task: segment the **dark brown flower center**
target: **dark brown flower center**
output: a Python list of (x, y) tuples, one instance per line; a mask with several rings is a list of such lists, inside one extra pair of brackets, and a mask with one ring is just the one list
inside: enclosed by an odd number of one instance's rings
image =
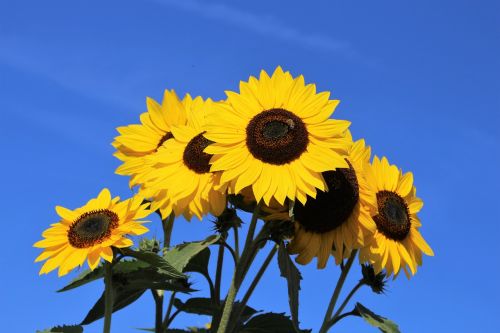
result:
[(379, 231), (381, 232), (387, 237), (391, 239), (400, 241), (406, 238), (409, 233), (411, 226), (411, 221), (407, 204), (398, 194), (390, 191), (379, 191), (377, 195), (378, 208), (379, 214), (373, 218)]
[(172, 138), (173, 138), (173, 136), (171, 132), (166, 132), (165, 134), (160, 140), (155, 150), (156, 151), (168, 140)]
[(296, 202), (294, 209), (295, 220), (302, 225), (306, 231), (317, 233), (325, 233), (335, 229), (345, 223), (353, 211), (359, 199), (359, 188), (356, 175), (352, 165), (348, 162), (350, 168), (340, 168), (334, 171), (327, 171), (322, 174), (328, 186), (328, 192), (318, 191), (315, 199), (308, 197), (305, 206), (298, 202)]
[(283, 109), (269, 109), (258, 114), (251, 119), (246, 129), (246, 143), (249, 150), (254, 157), (262, 161), (270, 164), (281, 165), (291, 162), (299, 157), (306, 149), (309, 141), (307, 129), (305, 125), (301, 119), (291, 112)]
[(197, 173), (201, 174), (210, 172), (210, 166), (209, 162), (212, 155), (205, 153), (204, 149), (213, 142), (205, 138), (202, 132), (196, 136), (192, 138), (185, 148), (183, 156), (184, 163), (188, 168)]
[(100, 243), (109, 238), (113, 229), (117, 227), (119, 219), (116, 213), (106, 209), (89, 211), (81, 215), (77, 220), (73, 222), (68, 231), (68, 240), (71, 245), (76, 248), (87, 248)]

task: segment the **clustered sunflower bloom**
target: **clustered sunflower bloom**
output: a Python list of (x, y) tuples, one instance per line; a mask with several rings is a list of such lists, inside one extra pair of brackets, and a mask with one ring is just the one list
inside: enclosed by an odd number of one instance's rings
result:
[[(277, 254), (281, 275), (287, 279), (290, 300), (298, 297), (300, 273), (288, 256), (293, 255), (298, 264), (307, 265), (315, 259), (317, 269), (324, 269), (331, 261), (340, 267), (340, 274), (319, 332), (325, 333), (342, 318), (356, 314), (395, 327), (393, 323), (358, 304), (352, 312), (342, 312), (358, 288), (366, 285), (377, 294), (383, 293), (389, 277), (396, 278), (402, 270), (409, 279), (422, 264), (423, 255), (434, 256), (433, 251), (419, 232), (422, 225), (417, 215), (424, 203), (417, 197), (412, 174), (390, 164), (386, 157), (371, 159), (371, 147), (362, 139), (353, 142), (349, 121), (332, 118), (340, 100), (330, 98), (330, 92), (317, 92), (314, 84), (306, 83), (302, 74), (295, 77), (278, 66), (270, 76), (266, 71), (239, 83), (239, 91), (225, 91), (227, 99), (219, 101), (186, 94), (181, 100), (174, 90), (165, 90), (161, 103), (147, 97), (147, 112), (141, 113), (139, 123), (120, 127), (112, 145), (116, 150), (114, 154), (122, 163), (116, 169), (117, 174), (129, 176), (129, 186), (137, 194), (123, 202), (106, 188), (83, 206), (72, 210), (57, 205), (56, 210), (61, 219), (42, 233), (43, 239), (33, 245), (43, 250), (34, 262), (44, 261), (39, 274), (46, 274), (56, 269), (60, 277), (87, 262), (91, 272), (104, 260), (97, 272), (83, 274), (62, 290), (68, 290), (90, 279), (104, 277), (104, 293), (81, 325), (95, 321), (95, 309), (104, 309), (103, 333), (110, 333), (112, 312), (125, 305), (114, 301), (127, 297), (131, 299), (149, 289), (155, 301), (155, 332), (172, 331), (169, 326), (181, 309), (172, 314), (169, 309), (163, 319), (163, 291), (172, 290), (171, 307), (176, 292), (191, 292), (186, 272), (201, 271), (209, 283), (211, 296), (220, 299), (224, 252), (227, 248), (234, 260), (234, 274), (223, 304), (210, 310), (213, 327), (219, 333), (261, 328), (279, 318), (285, 331), (300, 331), (297, 304), (290, 301), (291, 318), (275, 313), (244, 316), (249, 298), (273, 257)], [(175, 219), (180, 216), (189, 221), (195, 217), (201, 221), (208, 214), (213, 216), (215, 234), (199, 242), (186, 242), (171, 249), (170, 242)], [(154, 211), (162, 217), (163, 241), (143, 238), (134, 250), (132, 237), (148, 232), (143, 219)], [(241, 301), (236, 299), (254, 259), (268, 241), (275, 243)], [(337, 301), (346, 278), (355, 260), (359, 260), (363, 277), (337, 308)], [(253, 212), (244, 244), (240, 252), (238, 210)], [(208, 273), (211, 244), (219, 247), (215, 280)], [(260, 231), (256, 231), (259, 219), (265, 222)], [(233, 237), (234, 248), (226, 241)], [(135, 259), (121, 261), (125, 256)]]
[(77, 266), (82, 266), (86, 260), (91, 270), (95, 269), (99, 263), (101, 258), (109, 262), (113, 259), (112, 247), (120, 248), (132, 246), (133, 242), (127, 235), (142, 235), (149, 230), (141, 224), (147, 221), (140, 220), (148, 216), (152, 212), (148, 209), (149, 203), (143, 204), (143, 199), (138, 195), (130, 199), (122, 201), (117, 197), (112, 198), (109, 190), (104, 188), (97, 197), (90, 200), (83, 206), (72, 210), (60, 206), (56, 206), (56, 211), (61, 218), (59, 222), (52, 224), (50, 228), (44, 231), (42, 235), (44, 239), (34, 244), (35, 247), (44, 249), (42, 253), (36, 258), (35, 262), (46, 260), (39, 273), (46, 274), (59, 267), (58, 275), (63, 276)]
[[(377, 274), (383, 270), (395, 276), (402, 270), (410, 277), (422, 263), (422, 254), (433, 255), (433, 251), (420, 234), (421, 223), (416, 214), (422, 209), (422, 200), (417, 198), (411, 172), (404, 174), (384, 158), (375, 157), (370, 164), (371, 150), (363, 140), (353, 141), (349, 130), (350, 122), (331, 118), (340, 100), (330, 99), (330, 92), (317, 92), (315, 84), (306, 84), (303, 76), (294, 77), (278, 66), (271, 76), (262, 70), (258, 78), (252, 76), (246, 81), (241, 81), (238, 92), (226, 91), (227, 99), (219, 102), (186, 95), (181, 101), (174, 91), (165, 91), (162, 104), (147, 98), (148, 111), (140, 115), (140, 124), (119, 127), (113, 146), (117, 149), (115, 156), (123, 162), (115, 172), (130, 176), (130, 186), (138, 188), (139, 196), (123, 202), (110, 198), (109, 191), (105, 190), (87, 205), (72, 212), (59, 207), (57, 211), (63, 219), (44, 233), (45, 239), (34, 245), (45, 249), (36, 261), (48, 259), (40, 272), (46, 273), (58, 267), (61, 276), (87, 259), (91, 269), (96, 266), (100, 257), (110, 260), (112, 246), (119, 247), (132, 245), (126, 234), (139, 234), (147, 230), (136, 220), (146, 216), (149, 210), (136, 199), (145, 198), (151, 202), (151, 210), (160, 212), (164, 219), (172, 215), (183, 216), (189, 221), (194, 215), (201, 220), (207, 213), (218, 217), (227, 207), (227, 195), (243, 195), (245, 202), (253, 201), (269, 214), (266, 218), (293, 223), (294, 236), (289, 240), (288, 249), (291, 254), (297, 254), (296, 261), (304, 266), (317, 257), (317, 268), (324, 268), (332, 255), (338, 265), (359, 250), (359, 261), (373, 266)], [(293, 206), (293, 218), (287, 211)]]

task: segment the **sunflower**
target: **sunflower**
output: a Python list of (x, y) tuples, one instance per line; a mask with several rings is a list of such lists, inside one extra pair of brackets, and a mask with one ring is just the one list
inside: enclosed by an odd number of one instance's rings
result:
[(222, 171), (221, 183), (227, 185), (229, 193), (236, 194), (246, 187), (250, 185), (258, 203), (262, 198), (267, 205), (273, 197), (282, 205), (286, 198), (306, 203), (307, 196), (315, 197), (316, 189), (325, 190), (326, 186), (320, 173), (338, 168), (349, 168), (343, 156), (352, 143), (345, 135), (350, 123), (346, 121), (329, 119), (339, 101), (329, 99), (329, 92), (316, 93), (315, 84), (305, 84), (303, 76), (295, 78), (278, 67), (270, 78), (265, 71), (261, 71), (260, 78), (250, 77), (249, 82), (240, 82), (240, 93), (227, 91), (227, 103), (219, 103), (207, 116), (207, 126), (205, 137), (214, 142), (204, 151), (214, 155), (211, 160), (211, 171)]
[(352, 250), (362, 247), (366, 240), (375, 230), (375, 225), (369, 214), (370, 208), (376, 205), (376, 198), (369, 190), (364, 179), (364, 166), (370, 159), (370, 148), (365, 146), (364, 140), (359, 140), (352, 145), (346, 160), (349, 168), (338, 168), (334, 171), (327, 171), (322, 174), (328, 187), (326, 191), (318, 191), (316, 198), (309, 198), (305, 204), (296, 201), (294, 208), (295, 234), (288, 247), (290, 254), (298, 254), (296, 261), (300, 264), (308, 264), (313, 258), (317, 256), (317, 267), (321, 269), (325, 267), (330, 254), (334, 255), (337, 263), (349, 256)]
[(413, 185), (413, 175), (410, 171), (404, 174), (394, 165), (390, 165), (387, 159), (375, 157), (372, 164), (368, 164), (366, 168), (366, 179), (371, 191), (376, 195), (377, 202), (376, 209), (370, 212), (377, 227), (372, 240), (373, 241), (360, 251), (360, 260), (372, 263), (377, 273), (386, 268), (387, 276), (394, 274), (395, 278), (402, 269), (408, 277), (415, 274), (417, 267), (422, 265), (422, 253), (430, 256), (434, 255), (433, 251), (418, 231), (422, 224), (416, 215), (423, 206), (422, 200), (416, 196), (416, 189)]
[(173, 211), (176, 216), (182, 215), (189, 220), (195, 215), (201, 220), (203, 215), (210, 213), (216, 216), (220, 215), (226, 206), (226, 198), (225, 193), (214, 189), (220, 182), (220, 173), (211, 173), (209, 163), (211, 156), (203, 151), (211, 142), (203, 136), (205, 130), (205, 114), (215, 103), (209, 99), (205, 101), (200, 97), (192, 98), (187, 94), (183, 101), (187, 116), (187, 125), (172, 127), (173, 139), (165, 143), (154, 156), (148, 157), (148, 164), (154, 166), (145, 181), (144, 188), (140, 193), (153, 198), (152, 209), (159, 210), (164, 218)]
[(142, 204), (143, 199), (139, 196), (123, 201), (119, 201), (119, 197), (112, 198), (109, 190), (104, 188), (96, 198), (90, 200), (82, 207), (72, 210), (60, 206), (56, 206), (56, 211), (61, 218), (60, 222), (53, 224), (41, 234), (45, 238), (32, 246), (45, 249), (35, 260), (35, 262), (46, 260), (39, 273), (46, 274), (59, 267), (58, 275), (63, 276), (75, 267), (80, 266), (87, 260), (90, 269), (94, 270), (102, 258), (111, 262), (113, 255), (112, 247), (122, 248), (131, 246), (134, 242), (125, 235), (140, 235), (145, 233), (149, 230), (142, 225), (141, 219), (147, 216), (152, 212), (148, 209), (149, 204)]
[(148, 111), (140, 115), (141, 124), (135, 124), (116, 128), (120, 134), (112, 144), (117, 150), (114, 155), (124, 163), (116, 169), (116, 173), (122, 175), (130, 175), (130, 187), (141, 184), (151, 168), (143, 159), (147, 156), (154, 155), (163, 144), (172, 138), (171, 126), (184, 125), (186, 122), (186, 117), (183, 105), (174, 90), (169, 91), (165, 89), (163, 100), (161, 105), (151, 98), (147, 98), (147, 105)]

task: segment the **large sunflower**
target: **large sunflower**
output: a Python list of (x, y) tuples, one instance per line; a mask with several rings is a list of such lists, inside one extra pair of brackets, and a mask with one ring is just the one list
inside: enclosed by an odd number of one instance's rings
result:
[(147, 216), (152, 212), (148, 209), (149, 204), (142, 204), (143, 199), (139, 195), (124, 201), (119, 201), (119, 197), (112, 198), (109, 190), (104, 188), (97, 197), (88, 201), (86, 205), (74, 210), (70, 210), (57, 205), (56, 210), (61, 219), (58, 223), (52, 224), (50, 228), (44, 231), (42, 235), (44, 239), (35, 243), (33, 247), (44, 248), (43, 252), (36, 258), (35, 262), (47, 260), (40, 270), (40, 274), (48, 273), (59, 267), (58, 276), (64, 275), (74, 268), (83, 265), (86, 259), (92, 271), (98, 264), (101, 258), (111, 262), (113, 256), (112, 247), (122, 248), (131, 246), (133, 241), (125, 236), (130, 235), (141, 235), (149, 230), (142, 225), (141, 219)]
[(172, 134), (171, 130), (172, 126), (185, 125), (186, 121), (186, 117), (183, 104), (179, 99), (174, 90), (169, 91), (165, 89), (163, 100), (161, 105), (151, 98), (147, 98), (147, 105), (148, 111), (140, 115), (141, 124), (135, 124), (116, 128), (120, 134), (112, 144), (117, 150), (114, 155), (124, 163), (116, 169), (116, 173), (122, 175), (130, 175), (130, 186), (140, 185), (152, 167), (146, 163), (144, 157), (154, 155), (165, 142), (172, 138)]
[(334, 171), (327, 171), (322, 174), (328, 187), (326, 191), (318, 191), (316, 198), (309, 198), (305, 204), (298, 202), (294, 205), (295, 234), (288, 247), (290, 254), (298, 254), (296, 261), (301, 264), (308, 264), (313, 258), (317, 256), (317, 268), (324, 268), (330, 255), (333, 254), (337, 263), (349, 256), (352, 250), (362, 247), (366, 238), (371, 236), (375, 229), (375, 225), (368, 212), (376, 205), (376, 199), (367, 186), (364, 176), (364, 166), (370, 159), (370, 148), (365, 146), (364, 140), (359, 140), (352, 146), (346, 159), (349, 168), (338, 168)]
[(435, 254), (421, 235), (418, 229), (422, 226), (417, 214), (423, 206), (422, 200), (416, 196), (416, 189), (413, 185), (413, 175), (410, 171), (404, 174), (394, 165), (390, 165), (387, 159), (375, 157), (372, 164), (367, 165), (365, 174), (367, 182), (377, 199), (377, 207), (371, 213), (376, 224), (376, 230), (372, 242), (362, 249), (360, 253), (360, 259), (372, 263), (377, 272), (385, 268), (388, 275), (397, 276), (402, 268), (408, 277), (416, 273), (417, 266), (422, 265), (422, 253), (431, 256)]
[(187, 94), (183, 101), (188, 117), (187, 125), (172, 128), (173, 138), (160, 147), (155, 155), (148, 158), (148, 164), (154, 166), (145, 181), (144, 188), (140, 193), (152, 198), (152, 210), (159, 210), (164, 218), (173, 211), (176, 216), (183, 215), (189, 221), (195, 214), (200, 220), (204, 214), (210, 213), (216, 216), (220, 215), (226, 206), (226, 197), (224, 192), (214, 190), (215, 186), (219, 185), (220, 173), (211, 173), (209, 163), (211, 156), (203, 151), (211, 143), (202, 135), (205, 131), (205, 114), (215, 103), (209, 99), (205, 101), (200, 97), (193, 99)]
[(284, 73), (279, 66), (270, 78), (265, 71), (261, 71), (260, 78), (250, 77), (249, 82), (240, 82), (240, 93), (227, 91), (227, 103), (218, 103), (216, 108), (207, 117), (207, 131), (204, 136), (215, 143), (204, 151), (214, 155), (211, 160), (212, 171), (222, 171), (221, 183), (226, 184), (230, 193), (236, 193), (250, 185), (257, 201), (263, 200), (268, 204), (273, 197), (282, 205), (287, 198), (305, 203), (307, 196), (315, 197), (316, 189), (325, 190), (326, 186), (320, 172), (349, 167), (343, 157), (352, 142), (345, 136), (350, 123), (346, 121), (329, 119), (339, 101), (329, 99), (329, 92), (316, 93), (315, 84), (305, 84), (303, 76), (293, 78), (289, 72)]

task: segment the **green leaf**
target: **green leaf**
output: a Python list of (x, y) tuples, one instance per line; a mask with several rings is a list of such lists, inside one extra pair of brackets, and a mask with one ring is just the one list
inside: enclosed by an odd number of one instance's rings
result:
[(176, 298), (173, 303), (176, 308), (184, 312), (189, 313), (212, 316), (219, 308), (219, 306), (213, 302), (210, 298), (200, 298), (197, 297), (188, 299), (184, 304), (180, 299)]
[(99, 279), (103, 278), (104, 274), (104, 270), (103, 270), (102, 266), (98, 267), (92, 271), (88, 269), (82, 272), (79, 276), (74, 279), (67, 285), (61, 289), (56, 292), (62, 292), (70, 290), (81, 286)]
[[(221, 301), (220, 305), (216, 304), (209, 298), (203, 298), (195, 297), (189, 299), (184, 302), (177, 298), (174, 301), (174, 306), (178, 309), (184, 312), (188, 313), (211, 316), (215, 315), (218, 311), (222, 310), (222, 306), (223, 302)], [(241, 315), (242, 321), (245, 321), (257, 312), (256, 310), (246, 305)], [(237, 312), (238, 309), (242, 307), (240, 302), (235, 302), (233, 308), (233, 313)]]
[[(144, 289), (134, 290), (120, 287), (115, 289), (115, 297), (113, 307), (113, 313), (123, 308), (137, 300), (145, 291)], [(104, 292), (99, 299), (94, 305), (80, 325), (86, 325), (104, 317), (104, 309), (105, 297)]]
[(195, 272), (200, 273), (206, 276), (208, 276), (209, 275), (208, 268), (211, 252), (209, 248), (207, 247), (193, 257), (191, 259), (186, 266), (183, 271), (184, 272)]
[(124, 255), (130, 256), (147, 263), (158, 270), (159, 272), (168, 276), (171, 278), (181, 278), (186, 279), (184, 278), (188, 278), (166, 260), (160, 256), (154, 253), (147, 251), (136, 251), (129, 248), (123, 248), (119, 250), (121, 250)]
[(190, 288), (190, 284), (185, 279), (172, 279), (168, 276), (161, 273), (152, 267), (147, 267), (126, 273), (119, 273), (113, 274), (114, 278), (119, 281), (122, 285), (128, 289), (150, 289), (165, 290), (188, 293), (196, 290)]
[[(66, 286), (57, 291), (62, 292), (70, 290), (81, 286), (104, 277), (104, 271), (101, 265), (92, 271), (88, 269), (83, 272)], [(149, 267), (150, 265), (144, 262), (133, 260), (135, 261), (121, 261), (117, 263), (113, 266), (113, 273), (126, 273)]]
[[(292, 321), (289, 317), (279, 313), (266, 313), (255, 316), (248, 321), (237, 333), (291, 333), (296, 332), (294, 325)], [(306, 332), (305, 330), (300, 332)]]
[(57, 326), (50, 329), (48, 329), (41, 331), (37, 330), (37, 333), (56, 333), (54, 332), (61, 333), (82, 333), (83, 331), (83, 327), (79, 325), (73, 325), (67, 326), (69, 325), (64, 325), (62, 326)]
[(164, 258), (178, 271), (182, 272), (188, 264), (190, 260), (202, 251), (219, 240), (220, 236), (218, 235), (212, 235), (204, 240), (200, 241), (184, 243), (173, 248), (165, 253)]
[(281, 242), (279, 246), (278, 255), (278, 263), (281, 275), (283, 277), (287, 280), (288, 293), (289, 299), (290, 312), (292, 317), (292, 322), (297, 330), (299, 326), (298, 316), (299, 300), (300, 280), (302, 279), (300, 272), (295, 265), (291, 259), (287, 251), (283, 242)]
[(359, 303), (356, 304), (355, 308), (361, 317), (372, 326), (379, 328), (381, 332), (388, 333), (400, 333), (398, 325), (392, 321), (386, 318), (376, 314)]

